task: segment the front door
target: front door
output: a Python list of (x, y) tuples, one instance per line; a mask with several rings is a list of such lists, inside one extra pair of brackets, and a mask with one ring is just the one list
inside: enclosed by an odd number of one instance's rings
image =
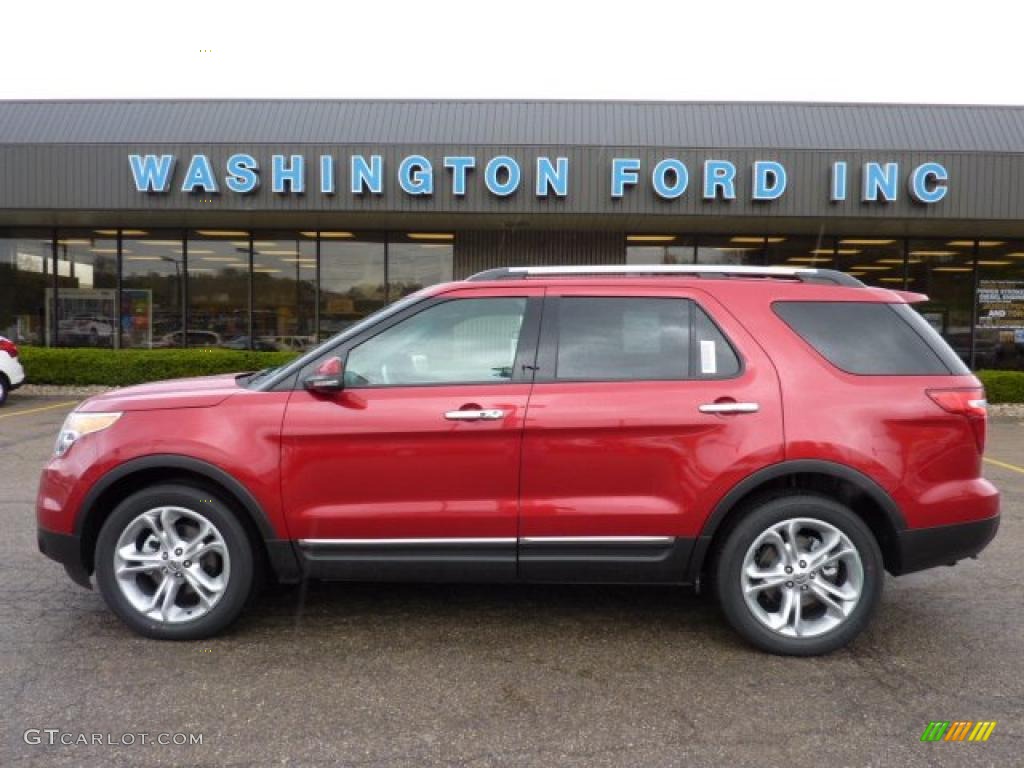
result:
[(296, 389), (289, 400), (283, 423), (282, 492), (292, 537), (298, 539), (308, 574), (333, 578), (506, 579), (515, 578), (520, 450), (531, 384), (542, 289), (459, 289), (423, 301), (339, 349), (324, 353), (340, 357), (345, 376), (345, 390), (329, 395)]
[(535, 382), (529, 408), (524, 443), (520, 538), (520, 575), (531, 580), (682, 581), (690, 551), (712, 503), (756, 467), (783, 459), (782, 422), (778, 380), (771, 362), (731, 313), (701, 291), (653, 287), (643, 291), (565, 286), (548, 288)]

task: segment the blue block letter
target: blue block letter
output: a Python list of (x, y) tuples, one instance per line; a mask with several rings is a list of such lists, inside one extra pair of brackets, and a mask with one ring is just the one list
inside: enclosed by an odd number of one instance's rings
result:
[(320, 190), (322, 194), (331, 195), (335, 194), (334, 158), (330, 155), (322, 155), (320, 158)]
[(432, 166), (429, 160), (421, 155), (411, 155), (404, 158), (401, 162), (398, 169), (398, 180), (402, 190), (411, 195), (432, 195), (433, 181)]
[(228, 175), (225, 181), (227, 188), (233, 192), (244, 194), (253, 192), (258, 186), (259, 182), (257, 161), (249, 154), (235, 154), (230, 156), (227, 162), (227, 169)]
[[(679, 197), (685, 192), (688, 185), (688, 171), (684, 163), (674, 158), (668, 158), (660, 161), (654, 168), (652, 174), (652, 182), (655, 193), (663, 199), (674, 199)], [(670, 184), (668, 180), (670, 174), (674, 182)]]
[(150, 155), (129, 155), (129, 160), (135, 186), (138, 192), (167, 192), (175, 160), (174, 155), (163, 155), (159, 156), (148, 154)]
[(466, 183), (467, 171), (475, 167), (475, 158), (471, 156), (448, 156), (443, 158), (443, 165), (452, 171), (452, 193), (456, 196), (464, 196), (466, 191)]
[[(496, 156), (489, 161), (485, 168), (485, 183), (489, 191), (495, 195), (504, 197), (512, 194), (518, 187), (521, 176), (520, 166), (514, 158), (507, 156)], [(504, 169), (506, 178), (505, 182), (500, 181), (499, 174)]]
[(920, 203), (929, 204), (935, 203), (943, 199), (948, 190), (946, 183), (948, 179), (948, 172), (942, 164), (935, 162), (926, 162), (915, 168), (910, 177), (909, 190), (913, 199)]
[(300, 194), (304, 192), (304, 159), (302, 155), (290, 155), (290, 165), (285, 165), (285, 156), (276, 154), (272, 156), (272, 188), (274, 193), (284, 194), (288, 191)]
[(787, 183), (787, 176), (784, 166), (780, 163), (773, 161), (756, 161), (753, 166), (753, 191), (752, 196), (754, 200), (763, 201), (775, 200), (782, 196), (785, 191)]
[(735, 179), (736, 169), (732, 162), (720, 160), (706, 160), (704, 164), (703, 196), (705, 200), (715, 200), (719, 188), (722, 192), (722, 200), (735, 200)]
[(550, 192), (559, 197), (566, 197), (568, 192), (569, 168), (568, 157), (556, 157), (554, 166), (549, 157), (538, 157), (536, 161), (536, 179), (535, 192), (537, 197), (546, 197)]
[(862, 185), (862, 201), (867, 202), (877, 201), (880, 194), (883, 201), (896, 201), (898, 192), (898, 163), (892, 162), (881, 164), (873, 162), (864, 163)]
[(198, 188), (207, 193), (217, 193), (218, 189), (208, 157), (202, 154), (193, 155), (188, 167), (181, 190), (183, 192), (194, 192)]
[(625, 185), (636, 186), (638, 179), (638, 172), (640, 168), (640, 160), (635, 158), (613, 158), (612, 162), (611, 177), (611, 196), (614, 198), (622, 198), (624, 194)]
[(352, 194), (360, 195), (367, 191), (373, 194), (383, 194), (383, 160), (381, 155), (372, 155), (369, 162), (361, 155), (352, 155), (350, 162), (350, 190)]
[(846, 200), (847, 194), (847, 163), (844, 161), (836, 161), (832, 166), (831, 189), (831, 196), (830, 198), (832, 202), (841, 202)]

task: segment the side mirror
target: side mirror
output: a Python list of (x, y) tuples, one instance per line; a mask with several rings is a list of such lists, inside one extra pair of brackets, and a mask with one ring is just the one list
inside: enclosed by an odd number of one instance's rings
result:
[(328, 393), (341, 391), (344, 387), (344, 372), (340, 357), (335, 356), (326, 360), (317, 368), (316, 373), (306, 378), (303, 382), (305, 389), (312, 392)]

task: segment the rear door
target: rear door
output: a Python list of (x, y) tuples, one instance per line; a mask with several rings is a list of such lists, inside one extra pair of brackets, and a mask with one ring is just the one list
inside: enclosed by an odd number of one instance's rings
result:
[(622, 292), (620, 288), (548, 287), (535, 382), (528, 412), (523, 450), (519, 561), (521, 576), (530, 580), (681, 581), (692, 545), (713, 502), (754, 469), (782, 459), (782, 422), (777, 375), (763, 351), (727, 310), (702, 291), (658, 287)]

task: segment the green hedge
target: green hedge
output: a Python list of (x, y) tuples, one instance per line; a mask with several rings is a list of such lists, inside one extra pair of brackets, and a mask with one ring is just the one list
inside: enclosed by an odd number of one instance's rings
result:
[(1024, 371), (981, 370), (976, 374), (985, 386), (987, 400), (991, 403), (1024, 403)]
[(174, 378), (251, 371), (283, 364), (297, 356), (291, 352), (251, 352), (217, 349), (202, 349), (116, 350), (85, 348), (50, 348), (22, 346), (19, 355), (26, 372), (26, 383), (57, 385), (96, 385), (121, 386)]
[[(22, 346), (20, 352), (28, 383), (60, 385), (97, 385), (120, 386), (172, 378), (247, 371), (281, 365), (296, 357), (292, 352), (250, 352), (216, 349), (109, 350), (86, 348), (49, 348)], [(988, 400), (993, 403), (1024, 402), (1024, 372), (984, 370), (977, 374), (986, 387)]]

